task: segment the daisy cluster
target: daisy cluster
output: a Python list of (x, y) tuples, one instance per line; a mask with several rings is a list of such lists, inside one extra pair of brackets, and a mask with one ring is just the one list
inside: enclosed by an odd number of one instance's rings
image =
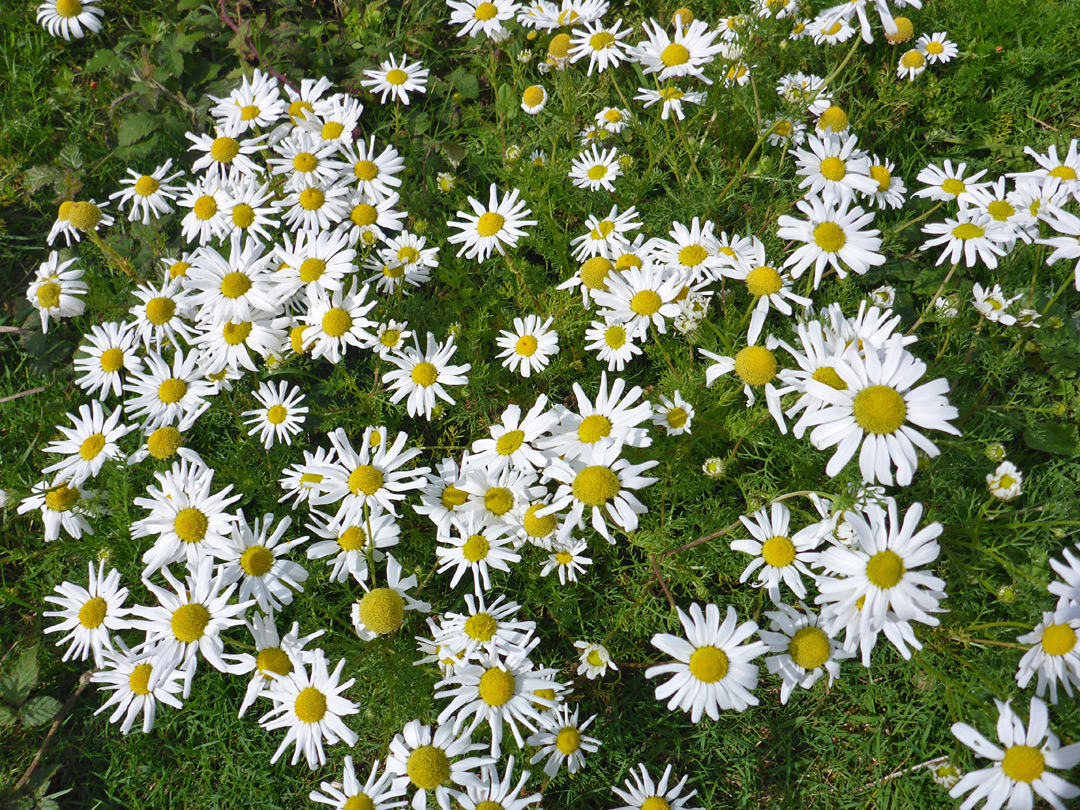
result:
[[(499, 408), (498, 418), (454, 455), (432, 457), (415, 435), (468, 392), (473, 364), (457, 361), (457, 339), (396, 318), (402, 298), (431, 288), (438, 267), (458, 260), (519, 273), (512, 256), (537, 225), (530, 200), (495, 183), (446, 219), (442, 243), (402, 207), (407, 165), (396, 148), (369, 135), (363, 103), (321, 79), (286, 87), (260, 71), (211, 104), (212, 131), (190, 134), (190, 174), (167, 162), (146, 174), (132, 170), (110, 202), (66, 201), (60, 206), (47, 243), (94, 241), (118, 219), (171, 226), (179, 246), (133, 291), (125, 319), (92, 325), (75, 362), (77, 383), (91, 399), (43, 450), (56, 456), (18, 512), (40, 514), (45, 542), (88, 534), (102, 507), (93, 484), (107, 464), (153, 469), (153, 480), (133, 503), (132, 538), (146, 538), (141, 579), (152, 604), (132, 605), (120, 572), (90, 563), (87, 586), (64, 582), (51, 599), (66, 658), (93, 659), (112, 722), (149, 731), (161, 704), (177, 709), (188, 699), (199, 663), (247, 681), (238, 714), (261, 704), (263, 729), (284, 731), (274, 762), (293, 745), (292, 763), (327, 764), (325, 745), (357, 743), (347, 665), (313, 644), (326, 630), (281, 632), (281, 613), (321, 575), (355, 589), (347, 614), (360, 644), (403, 632), (413, 613), (427, 616), (414, 663), (438, 668), (437, 719), (408, 721), (363, 780), (347, 756), (341, 782), (324, 782), (310, 798), (335, 807), (524, 808), (541, 800), (515, 762), (541, 765), (547, 779), (581, 770), (601, 742), (587, 733), (595, 720), (550, 658), (538, 620), (501, 588), (512, 569), (530, 564), (568, 588), (591, 572), (590, 546), (602, 540), (620, 550), (642, 522), (659, 457), (693, 429), (696, 411), (679, 390), (650, 393), (617, 374), (684, 340), (707, 388), (745, 401), (771, 429), (830, 453), (824, 475), (860, 481), (840, 494), (808, 493), (814, 520), (801, 520), (781, 495), (738, 519), (745, 532), (729, 549), (750, 558), (738, 581), (768, 597), (767, 627), (714, 603), (673, 606), (683, 633), (652, 636), (662, 659), (644, 669), (658, 699), (696, 723), (757, 705), (762, 663), (786, 704), (796, 690), (834, 682), (844, 665), (868, 667), (882, 638), (907, 660), (946, 610), (946, 582), (934, 574), (943, 527), (903, 493), (939, 449), (928, 433), (961, 434), (947, 379), (930, 377), (914, 328), (903, 332), (892, 285), (877, 288), (854, 312), (825, 297), (826, 281), (863, 275), (887, 263), (877, 216), (911, 203), (893, 162), (867, 148), (821, 76), (799, 72), (780, 77), (777, 115), (762, 124), (759, 141), (790, 152), (800, 197), (775, 223), (741, 234), (701, 215), (649, 230), (637, 208), (608, 200), (629, 164), (643, 114), (680, 122), (716, 81), (733, 91), (750, 82), (748, 18), (732, 16), (713, 26), (680, 9), (671, 23), (647, 19), (637, 45), (604, 1), (447, 0), (457, 35), (505, 42), (520, 29), (549, 37), (546, 56), (519, 101), (523, 113), (541, 117), (556, 90), (543, 79), (588, 59), (586, 76), (611, 70), (654, 78), (656, 89), (638, 88), (642, 111), (605, 105), (577, 135), (582, 150), (555, 179), (606, 198), (567, 241), (572, 264), (554, 288), (579, 292), (588, 327), (573, 337), (603, 368), (595, 385), (574, 384), (563, 401), (539, 392)], [(990, 272), (1018, 245), (1054, 246), (1047, 264), (1073, 259), (1080, 290), (1080, 161), (1075, 140), (1064, 158), (1028, 150), (1040, 168), (995, 179), (947, 161), (918, 173), (916, 193), (949, 215), (922, 228), (940, 263), (969, 270), (979, 325), (1037, 329), (1039, 313), (1007, 297)], [(957, 738), (997, 764), (955, 782), (953, 795), (974, 791), (963, 806), (1025, 806), (1035, 791), (1056, 807), (1080, 791), (1052, 772), (1080, 763), (1080, 746), (1060, 746), (1043, 700), (1080, 685), (1080, 548), (1053, 562), (1057, 605), (1020, 643), (1031, 646), (1018, 665), (1018, 689), (1037, 679), (1028, 728), (1002, 703), (998, 748), (964, 723), (953, 726)], [(237, 493), (191, 444), (193, 430), (222, 393), (249, 388), (258, 406), (237, 416), (266, 449), (308, 438), (308, 378), (368, 362), (376, 369), (377, 393), (411, 431), (378, 423), (353, 434), (339, 427), (281, 471), (280, 498), (291, 514), (245, 515)], [(790, 36), (832, 45), (882, 26), (889, 43), (914, 34), (885, 0), (856, 0), (802, 20), (795, 0), (759, 0), (759, 16), (791, 21)], [(502, 367), (521, 379), (543, 376), (568, 342), (562, 311), (521, 313), (493, 342)], [(52, 251), (26, 293), (43, 327), (84, 314), (87, 289), (78, 257)], [(668, 766), (656, 780), (642, 764), (615, 793), (630, 808), (692, 808), (695, 791)], [(397, 111), (426, 92), (429, 73), (419, 61), (392, 56), (360, 84)], [(423, 583), (401, 563), (416, 517), (434, 543), (435, 569), (453, 606), (440, 610), (420, 598)], [(577, 641), (571, 670), (591, 681), (621, 671), (606, 647), (609, 638)], [(995, 500), (1019, 498), (1022, 474), (1004, 460), (986, 482)], [(948, 61), (958, 49), (938, 33), (918, 40), (923, 62)], [(956, 317), (958, 298), (943, 285), (919, 320)], [(222, 631), (244, 627), (252, 636), (251, 652), (228, 650)], [(733, 333), (716, 325), (736, 300), (747, 313)], [(723, 477), (724, 459), (708, 459), (705, 474)], [(437, 186), (450, 194), (458, 181), (446, 173)], [(544, 170), (548, 157), (537, 150), (529, 162)]]

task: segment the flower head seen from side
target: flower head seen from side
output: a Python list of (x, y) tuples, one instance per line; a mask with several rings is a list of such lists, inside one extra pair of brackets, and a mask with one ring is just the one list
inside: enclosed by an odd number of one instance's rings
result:
[(758, 665), (750, 663), (767, 649), (765, 644), (759, 641), (744, 643), (758, 631), (758, 625), (752, 621), (738, 623), (735, 607), (729, 606), (722, 622), (720, 608), (713, 604), (707, 604), (703, 613), (700, 605), (693, 603), (688, 613), (678, 609), (679, 619), (687, 638), (666, 634), (654, 634), (651, 644), (676, 659), (673, 663), (650, 667), (644, 672), (647, 679), (670, 673), (673, 677), (656, 687), (656, 700), (663, 701), (669, 698), (668, 709), (690, 712), (692, 723), (698, 723), (704, 714), (717, 721), (720, 709), (740, 712), (760, 702), (753, 692), (758, 682)]
[(296, 765), (302, 753), (311, 770), (327, 763), (323, 743), (332, 744), (342, 742), (351, 747), (357, 742), (358, 735), (345, 724), (342, 717), (358, 713), (360, 707), (340, 694), (354, 684), (355, 678), (341, 682), (341, 675), (346, 659), (339, 660), (333, 672), (329, 671), (325, 655), (320, 649), (315, 656), (309, 671), (306, 666), (294, 667), (287, 676), (276, 676), (275, 688), (268, 691), (276, 706), (260, 719), (260, 725), (269, 730), (288, 728), (286, 735), (270, 760), (276, 763), (291, 743), (295, 743), (291, 764)]
[(1023, 474), (1012, 462), (1004, 461), (991, 473), (987, 474), (986, 481), (989, 491), (996, 499), (1007, 502), (1019, 497), (1022, 493)]
[(467, 200), (473, 210), (472, 214), (461, 211), (457, 212), (458, 218), (447, 223), (449, 227), (458, 230), (447, 238), (447, 243), (463, 245), (456, 255), (484, 262), (494, 251), (504, 256), (507, 248), (513, 248), (526, 234), (525, 227), (538, 224), (535, 220), (525, 219), (532, 213), (524, 201), (519, 199), (520, 192), (515, 188), (500, 200), (496, 185), (492, 183), (489, 189), (489, 199), (487, 207), (471, 196)]
[(1046, 704), (1037, 697), (1032, 697), (1027, 727), (1014, 712), (1009, 702), (995, 701), (999, 714), (997, 725), (998, 745), (992, 742), (967, 723), (953, 723), (951, 730), (955, 737), (979, 756), (994, 761), (991, 767), (968, 772), (952, 788), (949, 795), (956, 799), (970, 792), (961, 807), (968, 810), (984, 800), (984, 810), (996, 810), (1007, 802), (1009, 808), (1032, 807), (1035, 793), (1057, 810), (1065, 810), (1066, 806), (1063, 801), (1080, 797), (1080, 790), (1053, 771), (1058, 770), (1067, 771), (1080, 763), (1080, 742), (1062, 747), (1057, 736), (1048, 729), (1049, 714)]
[(103, 667), (103, 652), (114, 648), (110, 633), (131, 627), (126, 617), (131, 613), (131, 608), (125, 608), (124, 603), (129, 593), (127, 588), (121, 586), (121, 574), (113, 568), (105, 577), (105, 561), (101, 560), (96, 571), (93, 561), (88, 563), (89, 580), (86, 588), (66, 581), (55, 587), (55, 595), (46, 595), (44, 599), (59, 606), (61, 610), (43, 612), (45, 617), (57, 617), (62, 620), (45, 629), (45, 633), (64, 632), (64, 636), (56, 642), (56, 647), (70, 643), (63, 656), (63, 662), (73, 658), (84, 661), (92, 655), (96, 666)]
[(84, 274), (84, 269), (76, 264), (78, 258), (72, 258), (60, 263), (58, 252), (51, 251), (47, 260), (39, 266), (34, 278), (27, 290), (26, 297), (34, 308), (39, 312), (43, 333), (47, 333), (50, 318), (56, 320), (81, 315), (85, 309), (85, 303), (82, 298), (88, 290), (87, 284), (81, 280)]
[(413, 598), (407, 591), (417, 586), (417, 575), (402, 577), (400, 565), (394, 557), (388, 554), (385, 580), (386, 586), (371, 588), (364, 582), (360, 582), (365, 591), (364, 596), (352, 605), (351, 618), (356, 633), (363, 641), (371, 641), (380, 636), (387, 635), (398, 630), (404, 622), (406, 613), (411, 611), (430, 612), (431, 605)]
[(52, 480), (45, 479), (34, 485), (30, 493), (18, 506), (17, 513), (21, 515), (31, 511), (40, 510), (44, 525), (43, 540), (48, 543), (59, 539), (61, 530), (76, 540), (86, 534), (93, 535), (94, 531), (87, 518), (97, 512), (97, 508), (94, 504), (95, 492), (56, 478)]

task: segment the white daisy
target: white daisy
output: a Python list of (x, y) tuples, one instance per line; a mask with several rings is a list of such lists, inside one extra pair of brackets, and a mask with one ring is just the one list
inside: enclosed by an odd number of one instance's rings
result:
[(434, 640), (447, 655), (461, 661), (482, 660), (495, 656), (500, 657), (525, 653), (536, 624), (531, 621), (517, 621), (516, 616), (520, 606), (514, 601), (503, 603), (505, 596), (499, 595), (490, 605), (486, 605), (483, 593), (473, 594), (466, 593), (464, 597), (467, 604), (468, 615), (450, 612), (444, 614)]
[(527, 810), (528, 806), (539, 804), (543, 797), (539, 792), (526, 796), (520, 795), (530, 775), (530, 771), (524, 770), (514, 786), (513, 774), (515, 762), (514, 756), (510, 755), (507, 761), (504, 776), (500, 780), (497, 765), (487, 765), (482, 770), (481, 786), (467, 785), (465, 793), (457, 792), (456, 800), (463, 810)]
[(608, 364), (608, 371), (622, 371), (633, 357), (642, 354), (642, 350), (636, 343), (638, 336), (624, 324), (604, 320), (602, 321), (593, 321), (585, 334), (586, 349), (597, 352), (597, 359)]
[(450, 785), (481, 787), (483, 783), (474, 770), (495, 763), (491, 757), (471, 756), (485, 746), (472, 743), (469, 732), (457, 733), (450, 724), (433, 728), (413, 719), (391, 740), (386, 765), (386, 772), (393, 775), (392, 789), (396, 793), (413, 792), (410, 804), (413, 810), (426, 810), (428, 803), (428, 792), (433, 790), (436, 803), (441, 810), (450, 810), (450, 801), (461, 793)]
[(992, 495), (1000, 501), (1012, 501), (1022, 493), (1023, 473), (1011, 462), (1005, 461), (998, 466), (993, 473), (987, 474), (986, 479), (987, 485)]
[(510, 564), (520, 562), (520, 555), (511, 549), (510, 527), (502, 523), (490, 525), (480, 512), (471, 512), (463, 520), (454, 522), (454, 534), (440, 535), (435, 551), (439, 564), (438, 573), (444, 573), (453, 569), (453, 575), (449, 583), (451, 588), (455, 588), (466, 572), (471, 570), (475, 593), (481, 594), (491, 590), (490, 570), (510, 572)]
[(302, 342), (305, 349), (310, 351), (313, 359), (325, 357), (332, 363), (340, 363), (349, 346), (359, 347), (371, 342), (375, 337), (369, 330), (377, 324), (365, 316), (378, 304), (377, 300), (367, 300), (369, 287), (366, 283), (357, 291), (355, 279), (348, 288), (340, 291), (315, 289), (308, 302), (308, 310), (304, 317), (306, 328), (303, 333)]
[(848, 270), (860, 275), (865, 274), (870, 268), (884, 263), (885, 257), (880, 253), (882, 242), (880, 231), (876, 229), (865, 229), (874, 219), (874, 213), (865, 213), (861, 207), (851, 207), (848, 200), (836, 206), (829, 206), (814, 196), (799, 201), (796, 206), (808, 219), (802, 221), (786, 215), (779, 216), (777, 238), (795, 240), (804, 243), (784, 263), (790, 269), (793, 278), (800, 278), (809, 266), (814, 265), (814, 289), (819, 288), (826, 265), (831, 265), (841, 279), (846, 278)]
[(270, 449), (276, 442), (292, 443), (292, 437), (302, 432), (307, 413), (309, 408), (300, 404), (305, 400), (302, 391), (297, 385), (290, 388), (286, 382), (282, 381), (276, 387), (271, 383), (263, 381), (253, 395), (262, 407), (242, 412), (244, 422), (251, 426), (250, 431), (253, 436), (257, 434), (266, 449)]
[(1041, 622), (1035, 626), (1031, 632), (1018, 637), (1018, 643), (1032, 645), (1021, 659), (1016, 676), (1017, 684), (1023, 690), (1037, 674), (1036, 696), (1042, 697), (1049, 687), (1051, 704), (1057, 705), (1059, 681), (1068, 697), (1073, 698), (1073, 685), (1080, 686), (1080, 645), (1077, 640), (1080, 629), (1080, 605), (1073, 604), (1043, 613)]
[(528, 472), (541, 470), (548, 465), (548, 455), (534, 446), (535, 442), (550, 431), (558, 421), (557, 413), (548, 409), (548, 398), (542, 393), (523, 417), (521, 409), (517, 404), (508, 405), (497, 424), (490, 427), (490, 438), (475, 440), (467, 465), (469, 469), (484, 468), (490, 473), (497, 475), (509, 467)]
[(985, 169), (966, 176), (967, 163), (959, 163), (954, 167), (951, 160), (945, 160), (941, 167), (932, 164), (920, 171), (916, 179), (927, 187), (916, 192), (913, 196), (938, 201), (965, 203), (976, 203), (978, 193), (985, 190), (990, 185), (989, 181), (978, 182), (986, 173)]
[(653, 422), (656, 426), (664, 428), (667, 436), (690, 434), (695, 410), (690, 404), (683, 400), (680, 392), (676, 389), (671, 400), (667, 396), (661, 395), (660, 403), (653, 406), (654, 410)]
[(279, 634), (272, 616), (256, 612), (251, 620), (244, 622), (252, 634), (255, 645), (255, 654), (249, 682), (237, 716), (241, 718), (259, 697), (268, 697), (267, 693), (273, 690), (277, 684), (274, 675), (287, 676), (294, 668), (294, 661), (304, 665), (313, 663), (317, 651), (304, 649), (308, 643), (324, 634), (326, 630), (320, 629), (304, 637), (299, 637), (299, 622), (294, 622), (289, 632), (283, 638)]
[(447, 223), (449, 227), (457, 229), (458, 233), (453, 233), (446, 239), (449, 244), (463, 244), (456, 255), (484, 262), (495, 250), (503, 256), (507, 248), (516, 246), (519, 240), (526, 235), (524, 227), (538, 224), (534, 220), (524, 219), (532, 212), (519, 197), (520, 192), (515, 188), (500, 201), (496, 185), (492, 183), (489, 189), (489, 201), (486, 207), (470, 195), (467, 200), (474, 213), (457, 212), (458, 218)]
[(514, 317), (514, 331), (501, 330), (500, 335), (496, 340), (497, 347), (504, 350), (496, 356), (503, 360), (504, 366), (526, 378), (545, 369), (553, 356), (559, 353), (558, 333), (551, 328), (554, 318), (550, 317), (543, 321), (536, 315), (529, 315), (524, 318)]
[(432, 609), (430, 604), (413, 598), (407, 591), (417, 586), (417, 576), (401, 577), (401, 566), (392, 555), (387, 554), (386, 586), (370, 588), (365, 580), (360, 583), (365, 592), (362, 598), (352, 604), (351, 619), (355, 631), (362, 640), (371, 641), (380, 636), (389, 634), (398, 630), (404, 622), (405, 613), (411, 611), (428, 612)]
[(594, 191), (598, 191), (601, 187), (610, 192), (615, 192), (613, 181), (623, 174), (617, 149), (598, 151), (595, 145), (590, 150), (581, 153), (573, 160), (569, 176), (575, 187)]
[(931, 237), (920, 246), (921, 251), (939, 245), (945, 246), (936, 263), (940, 265), (947, 261), (957, 265), (963, 257), (966, 267), (974, 267), (979, 259), (987, 268), (994, 269), (998, 264), (997, 257), (1006, 255), (1006, 243), (1010, 242), (1011, 229), (977, 207), (959, 209), (955, 218), (949, 217), (942, 223), (928, 223), (922, 227), (921, 231)]
[(180, 280), (164, 280), (160, 285), (148, 284), (137, 287), (133, 293), (138, 302), (127, 310), (134, 320), (124, 325), (132, 332), (134, 338), (142, 343), (146, 350), (162, 351), (162, 346), (192, 344), (196, 337), (196, 332), (188, 322), (195, 313), (194, 293), (183, 288)]
[(306, 230), (329, 230), (347, 218), (349, 211), (348, 200), (352, 190), (340, 182), (333, 183), (314, 181), (302, 189), (289, 190), (286, 196), (274, 203), (283, 213), (283, 224), (290, 227), (295, 231)]
[(661, 82), (690, 75), (708, 84), (713, 83), (704, 73), (704, 66), (712, 62), (716, 54), (720, 53), (722, 45), (713, 43), (720, 31), (711, 31), (707, 24), (697, 19), (686, 26), (676, 28), (674, 39), (670, 38), (661, 23), (651, 18), (642, 25), (648, 39), (639, 43), (633, 51), (645, 74), (658, 73)]
[(407, 413), (413, 417), (423, 414), (428, 421), (432, 420), (437, 398), (455, 405), (455, 401), (443, 386), (459, 386), (467, 384), (467, 374), (472, 364), (452, 365), (448, 363), (457, 350), (453, 337), (448, 337), (444, 344), (438, 343), (433, 334), (428, 332), (426, 352), (420, 351), (418, 342), (414, 335), (414, 346), (389, 356), (388, 360), (399, 368), (384, 373), (383, 378), (393, 391), (390, 402), (395, 403), (407, 397)]
[(574, 541), (571, 537), (566, 543), (552, 542), (552, 551), (548, 556), (541, 570), (541, 576), (545, 577), (557, 570), (560, 584), (564, 585), (568, 582), (576, 582), (578, 574), (584, 574), (586, 567), (592, 564), (592, 559), (584, 555), (588, 548), (588, 543), (583, 540)]
[(446, 0), (451, 12), (449, 24), (464, 26), (456, 33), (460, 37), (465, 38), (481, 34), (496, 42), (506, 38), (510, 34), (503, 24), (514, 18), (520, 6), (518, 0)]
[(133, 372), (126, 382), (125, 389), (129, 396), (125, 403), (125, 409), (129, 418), (144, 417), (144, 426), (154, 428), (170, 424), (176, 425), (180, 431), (186, 430), (210, 404), (205, 398), (214, 394), (214, 387), (204, 376), (197, 365), (198, 357), (197, 352), (191, 351), (185, 356), (178, 348), (174, 355), (171, 366), (158, 354), (151, 352), (145, 356), (146, 371)]
[(662, 102), (661, 119), (666, 121), (673, 112), (678, 121), (684, 120), (685, 116), (682, 107), (683, 102), (700, 105), (704, 103), (708, 94), (704, 92), (698, 92), (684, 91), (677, 87), (670, 85), (659, 90), (647, 88), (639, 88), (635, 99), (644, 103), (645, 109)]
[(840, 642), (819, 627), (818, 616), (810, 611), (800, 601), (799, 610), (783, 603), (777, 604), (778, 611), (766, 611), (765, 616), (770, 619), (770, 630), (761, 630), (760, 636), (771, 654), (765, 661), (769, 673), (782, 677), (781, 703), (786, 704), (795, 688), (810, 689), (823, 675), (827, 675), (827, 689), (840, 674), (840, 662), (853, 654), (844, 650)]
[(63, 454), (67, 457), (42, 469), (42, 474), (57, 472), (56, 480), (69, 480), (77, 486), (99, 474), (106, 461), (120, 459), (123, 455), (117, 442), (138, 426), (120, 424), (122, 409), (119, 405), (107, 417), (101, 402), (95, 400), (89, 404), (80, 406), (78, 415), (67, 414), (73, 426), (69, 428), (58, 425), (57, 429), (66, 438), (52, 442), (43, 448), (43, 452)]
[(947, 32), (936, 32), (930, 35), (922, 35), (916, 42), (916, 47), (926, 55), (927, 61), (931, 64), (946, 63), (958, 56), (959, 50), (956, 44), (947, 39)]
[(395, 194), (403, 182), (397, 175), (405, 170), (405, 162), (393, 145), (387, 145), (376, 156), (375, 139), (372, 135), (367, 142), (360, 140), (342, 150), (340, 156), (352, 170), (352, 175), (358, 184), (358, 190), (380, 201), (385, 200)]
[(605, 676), (608, 670), (617, 671), (618, 667), (611, 659), (609, 651), (603, 644), (592, 643), (582, 640), (573, 642), (575, 649), (579, 650), (579, 663), (577, 669), (577, 675), (584, 675), (590, 680)]
[(97, 670), (91, 676), (91, 682), (101, 684), (101, 690), (115, 690), (106, 702), (94, 712), (95, 716), (111, 709), (112, 713), (108, 718), (111, 723), (121, 722), (121, 733), (125, 735), (130, 732), (139, 713), (143, 716), (142, 731), (147, 734), (152, 730), (159, 702), (178, 710), (182, 708), (182, 703), (177, 694), (181, 689), (182, 672), (160, 660), (154, 648), (140, 648), (140, 652), (131, 652), (118, 637), (117, 649), (104, 651), (105, 667)]
[(582, 722), (579, 721), (579, 706), (571, 713), (568, 705), (561, 705), (548, 712), (543, 713), (540, 718), (540, 730), (529, 737), (527, 741), (529, 746), (539, 748), (530, 759), (530, 764), (535, 764), (545, 759), (544, 772), (548, 778), (554, 777), (565, 763), (569, 774), (573, 775), (585, 765), (585, 753), (595, 753), (599, 748), (601, 740), (582, 734), (597, 716), (592, 716)]
[(816, 551), (823, 537), (820, 527), (816, 524), (805, 527), (793, 535), (789, 534), (790, 512), (783, 503), (773, 503), (769, 513), (764, 509), (758, 510), (751, 516), (740, 516), (740, 520), (753, 537), (731, 541), (731, 550), (754, 555), (753, 559), (742, 573), (739, 582), (746, 582), (757, 571), (753, 586), (766, 587), (770, 598), (775, 606), (782, 603), (779, 586), (781, 579), (798, 599), (804, 599), (807, 592), (803, 576), (815, 578), (807, 566), (814, 564), (818, 555)]
[(312, 522), (306, 527), (322, 540), (312, 543), (306, 551), (309, 560), (327, 559), (327, 565), (332, 566), (329, 576), (331, 581), (344, 582), (350, 575), (359, 583), (367, 582), (370, 574), (369, 561), (379, 563), (386, 557), (382, 550), (397, 545), (400, 538), (400, 528), (393, 516), (377, 507), (369, 509), (368, 514), (355, 518), (345, 515), (340, 517), (320, 519), (313, 509)]
[(103, 665), (103, 651), (114, 649), (110, 631), (114, 632), (131, 628), (126, 618), (134, 610), (123, 605), (130, 591), (125, 587), (121, 587), (121, 574), (113, 568), (105, 577), (105, 560), (100, 560), (96, 573), (93, 561), (88, 563), (88, 584), (87, 588), (65, 581), (53, 588), (57, 595), (45, 595), (44, 600), (60, 606), (61, 610), (43, 612), (45, 618), (60, 617), (60, 621), (45, 628), (44, 633), (65, 632), (64, 636), (56, 642), (56, 646), (69, 645), (61, 658), (65, 662), (73, 658), (84, 660), (93, 655), (95, 666), (100, 669)]
[(282, 517), (270, 532), (276, 517), (271, 513), (264, 514), (261, 523), (257, 517), (250, 526), (240, 509), (230, 537), (225, 539), (217, 556), (221, 559), (227, 586), (239, 581), (241, 585), (237, 599), (243, 602), (253, 596), (260, 609), (270, 615), (292, 602), (296, 594), (304, 593), (303, 583), (308, 579), (308, 572), (298, 563), (285, 559), (287, 553), (309, 539), (306, 535), (284, 543), (279, 542), (292, 523), (291, 516)]
[(87, 518), (97, 514), (97, 507), (93, 504), (97, 493), (91, 490), (83, 489), (69, 482), (43, 480), (33, 486), (30, 495), (21, 501), (17, 509), (18, 514), (25, 514), (31, 511), (40, 510), (44, 526), (43, 541), (49, 543), (59, 539), (61, 529), (72, 538), (79, 539), (84, 534), (93, 535), (94, 531)]
[(385, 104), (388, 94), (395, 102), (399, 101), (405, 105), (410, 104), (408, 92), (426, 93), (429, 70), (422, 67), (420, 62), (416, 61), (407, 64), (408, 58), (404, 53), (399, 64), (395, 59), (394, 55), (390, 54), (389, 59), (381, 62), (378, 70), (364, 69), (364, 75), (368, 78), (361, 81), (361, 85), (370, 89), (374, 95), (379, 95), (380, 102)]
[(393, 810), (406, 804), (406, 800), (397, 798), (400, 794), (391, 787), (392, 774), (385, 772), (379, 774), (381, 764), (380, 760), (375, 760), (367, 779), (363, 784), (357, 779), (351, 755), (345, 755), (344, 760), (344, 770), (341, 782), (320, 782), (320, 790), (312, 790), (309, 794), (309, 799), (314, 802), (328, 805), (336, 810)]
[(684, 775), (673, 784), (669, 784), (673, 767), (669, 763), (665, 768), (659, 781), (655, 782), (649, 774), (645, 764), (639, 764), (637, 772), (631, 767), (630, 776), (624, 783), (625, 790), (612, 786), (612, 790), (626, 804), (614, 810), (702, 810), (695, 804), (688, 804), (698, 792), (692, 789), (688, 792), (683, 792), (689, 777)]
[(32, 281), (27, 290), (26, 297), (34, 308), (39, 311), (43, 333), (47, 333), (50, 318), (57, 320), (81, 315), (85, 309), (85, 303), (81, 297), (88, 291), (88, 285), (81, 280), (84, 274), (84, 268), (75, 265), (77, 257), (59, 263), (59, 256), (55, 251), (51, 251), (47, 260), (39, 266)]
[(175, 200), (182, 189), (178, 186), (171, 185), (172, 181), (183, 177), (183, 172), (169, 173), (173, 162), (169, 158), (164, 164), (158, 167), (149, 175), (140, 174), (129, 167), (126, 171), (129, 176), (121, 179), (121, 190), (110, 195), (110, 199), (117, 200), (117, 205), (122, 206), (129, 202), (132, 204), (127, 219), (133, 222), (138, 221), (145, 225), (149, 225), (152, 218), (157, 218), (174, 211), (169, 202)]
[(142, 370), (142, 361), (135, 352), (137, 337), (129, 322), (108, 321), (101, 324), (92, 324), (84, 336), (85, 342), (80, 346), (73, 363), (77, 376), (75, 381), (89, 396), (104, 397), (110, 395), (121, 396), (123, 392), (123, 377), (125, 372)]
[(733, 357), (719, 355), (704, 349), (699, 349), (699, 354), (715, 362), (706, 370), (706, 386), (710, 387), (720, 377), (733, 372), (742, 384), (748, 408), (756, 402), (755, 388), (763, 388), (767, 407), (781, 432), (786, 434), (787, 430), (781, 405), (781, 396), (792, 390), (793, 386), (776, 387), (773, 382), (779, 378), (783, 383), (784, 378), (778, 376), (779, 364), (774, 351), (781, 343), (770, 334), (763, 345), (749, 345), (739, 350)]
[(587, 76), (591, 76), (594, 69), (598, 72), (617, 67), (630, 57), (630, 47), (623, 41), (631, 32), (630, 28), (622, 29), (622, 19), (618, 18), (613, 24), (606, 25), (600, 20), (586, 22), (581, 26), (575, 28), (570, 43), (569, 58), (575, 63), (588, 56), (589, 62)]
[(101, 31), (104, 12), (97, 4), (100, 0), (47, 0), (37, 8), (36, 20), (54, 37), (61, 36), (67, 41), (84, 37), (86, 32), (95, 33)]

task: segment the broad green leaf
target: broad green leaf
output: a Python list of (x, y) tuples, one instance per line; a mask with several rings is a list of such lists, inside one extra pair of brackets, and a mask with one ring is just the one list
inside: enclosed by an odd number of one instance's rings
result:
[(53, 719), (63, 706), (56, 698), (48, 696), (37, 696), (26, 702), (19, 712), (19, 719), (24, 726), (32, 727), (41, 725)]
[(37, 647), (32, 647), (21, 655), (14, 664), (0, 676), (0, 699), (11, 706), (21, 706), (26, 700), (38, 680)]
[(118, 129), (118, 142), (120, 146), (129, 146), (143, 139), (152, 133), (157, 125), (155, 117), (147, 113), (136, 113), (123, 119)]

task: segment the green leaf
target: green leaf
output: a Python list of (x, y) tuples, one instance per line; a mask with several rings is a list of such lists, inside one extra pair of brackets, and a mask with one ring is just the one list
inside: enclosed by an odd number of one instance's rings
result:
[(0, 696), (7, 705), (18, 707), (24, 703), (38, 680), (37, 647), (35, 646), (24, 652), (10, 669), (0, 675)]
[(17, 718), (16, 710), (4, 704), (0, 704), (0, 728), (13, 725)]
[(22, 724), (29, 727), (39, 726), (53, 719), (63, 706), (56, 698), (48, 696), (38, 696), (28, 700), (19, 712), (19, 719)]
[(454, 84), (457, 90), (465, 99), (474, 100), (478, 98), (479, 94), (479, 86), (477, 78), (473, 73), (464, 73), (454, 78)]
[(1071, 457), (1080, 456), (1080, 436), (1076, 425), (1069, 425), (1058, 423), (1044, 423), (1040, 425), (1031, 426), (1024, 432), (1023, 437), (1028, 446), (1036, 450)]
[(157, 118), (147, 113), (137, 113), (123, 119), (118, 129), (118, 142), (120, 146), (129, 146), (149, 136), (155, 129), (157, 125)]

